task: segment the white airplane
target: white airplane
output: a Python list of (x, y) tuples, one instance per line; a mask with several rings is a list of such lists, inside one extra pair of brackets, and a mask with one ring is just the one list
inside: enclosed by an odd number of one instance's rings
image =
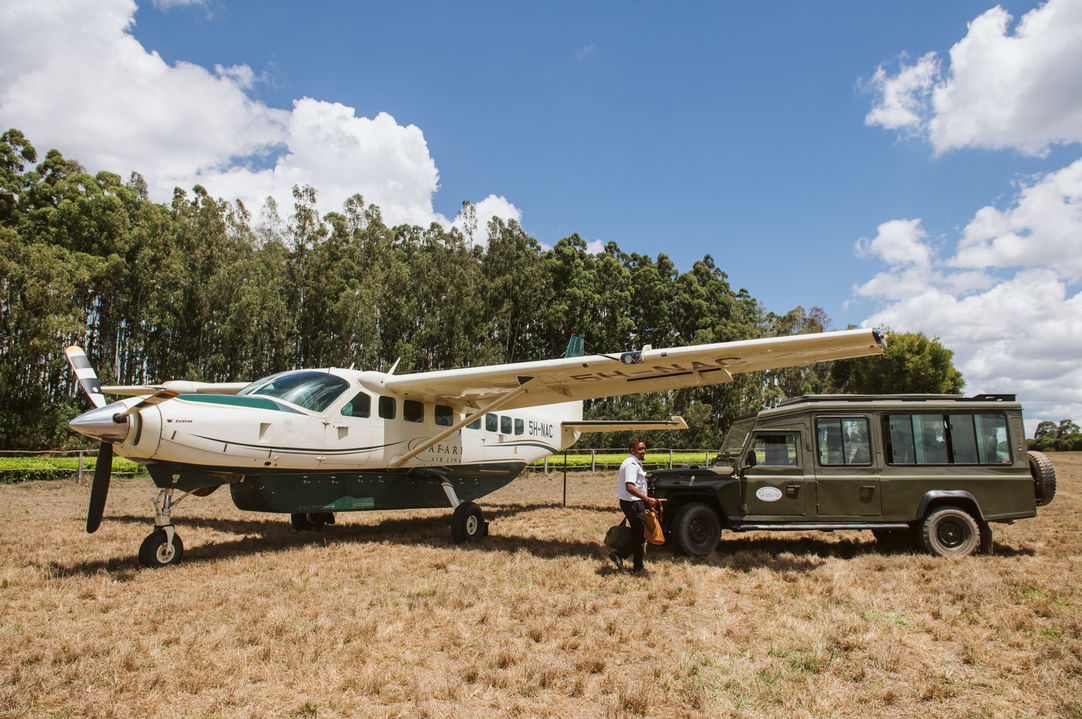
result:
[[(882, 353), (884, 338), (870, 329), (804, 335), (584, 356), (580, 338), (573, 337), (564, 358), (408, 374), (330, 368), (287, 371), (248, 384), (172, 381), (156, 386), (102, 387), (83, 349), (72, 346), (65, 351), (79, 381), (96, 408), (70, 421), (72, 430), (102, 442), (91, 491), (86, 531), (95, 532), (103, 517), (114, 452), (146, 465), (156, 487), (154, 531), (142, 542), (138, 558), (144, 566), (159, 567), (180, 562), (184, 547), (171, 521), (172, 508), (188, 495), (204, 496), (227, 484), (238, 509), (289, 514), (295, 529), (309, 529), (334, 522), (334, 512), (452, 506), (451, 530), (454, 542), (481, 540), (489, 528), (475, 500), (511, 482), (530, 463), (574, 445), (582, 433), (619, 430), (687, 429), (679, 416), (667, 421), (583, 421), (582, 400), (732, 382), (733, 374)], [(104, 393), (132, 396), (107, 405)]]

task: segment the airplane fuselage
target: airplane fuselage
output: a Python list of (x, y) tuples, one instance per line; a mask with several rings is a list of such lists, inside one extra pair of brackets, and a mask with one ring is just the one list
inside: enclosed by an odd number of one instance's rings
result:
[[(413, 400), (383, 391), (384, 373), (336, 369), (289, 372), (255, 383), (238, 394), (184, 394), (131, 415), (125, 426), (116, 427), (115, 453), (147, 465), (155, 484), (160, 487), (194, 491), (229, 484), (238, 508), (280, 512), (341, 511), (447, 505), (441, 482), (450, 482), (462, 500), (478, 498), (510, 482), (530, 463), (574, 444), (580, 433), (563, 428), (561, 422), (582, 419), (581, 401), (483, 413), (437, 442), (430, 440), (476, 413), (470, 409)], [(135, 397), (94, 411), (108, 415), (140, 400)], [(412, 457), (409, 453), (425, 443), (430, 444)]]

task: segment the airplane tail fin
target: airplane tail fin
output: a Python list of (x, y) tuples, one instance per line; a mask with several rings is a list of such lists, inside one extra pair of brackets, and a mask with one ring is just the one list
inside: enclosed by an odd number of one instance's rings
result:
[(573, 334), (569, 339), (569, 341), (563, 357), (567, 358), (584, 356), (584, 343), (582, 338)]

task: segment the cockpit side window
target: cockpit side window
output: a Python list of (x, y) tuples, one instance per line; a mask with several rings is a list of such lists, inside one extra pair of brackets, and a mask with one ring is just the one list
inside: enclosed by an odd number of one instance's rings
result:
[(341, 414), (345, 416), (360, 417), (366, 418), (370, 416), (371, 410), (371, 396), (364, 392), (359, 392), (354, 398), (343, 407)]

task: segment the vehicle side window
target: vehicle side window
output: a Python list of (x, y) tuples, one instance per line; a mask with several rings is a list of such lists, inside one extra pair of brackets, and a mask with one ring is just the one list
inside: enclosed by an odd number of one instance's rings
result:
[(364, 392), (360, 392), (349, 402), (342, 408), (341, 414), (345, 416), (360, 417), (366, 418), (370, 416), (371, 410), (371, 397)]
[(511, 434), (512, 430), (512, 418), (509, 416), (500, 416), (500, 432), (503, 434)]
[(492, 432), (496, 432), (498, 429), (498, 415), (491, 413), (485, 414), (485, 430)]
[(378, 413), (380, 418), (387, 419), (394, 419), (396, 415), (396, 401), (394, 397), (380, 396), (378, 403)]
[(516, 418), (514, 421), (514, 435), (520, 435), (524, 434), (524, 420)]
[(435, 410), (434, 417), (436, 425), (445, 426), (450, 426), (454, 424), (454, 413), (451, 407), (443, 405), (435, 405)]
[(891, 415), (887, 417), (888, 462), (892, 464), (1009, 464), (1011, 459), (1005, 414), (952, 413), (947, 415), (935, 414), (907, 414)]
[(479, 430), (481, 427), (482, 418), (479, 417), (466, 425), (466, 428), (469, 429)]
[(755, 465), (792, 466), (798, 466), (797, 445), (797, 439), (795, 434), (772, 434), (770, 435), (758, 435), (753, 438), (750, 451), (755, 454)]
[(835, 466), (854, 465), (867, 465), (871, 463), (871, 448), (868, 422), (867, 418), (847, 418), (821, 417), (816, 420), (819, 461), (821, 465)]
[(424, 421), (424, 404), (415, 400), (404, 400), (403, 405), (403, 418), (405, 421), (418, 423)]

